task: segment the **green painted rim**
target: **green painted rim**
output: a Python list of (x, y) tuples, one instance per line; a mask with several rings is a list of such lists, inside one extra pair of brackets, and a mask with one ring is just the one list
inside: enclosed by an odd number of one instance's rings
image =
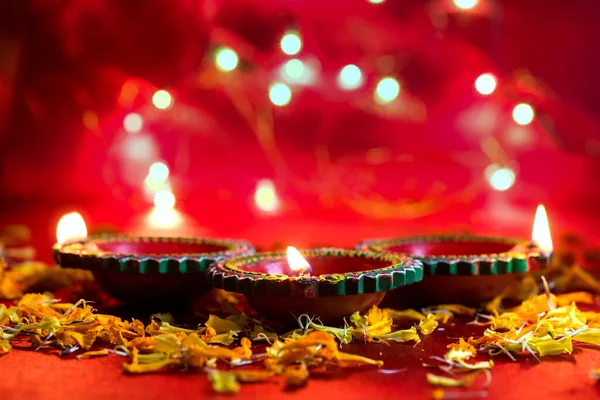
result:
[[(146, 237), (138, 236), (112, 235), (91, 237), (83, 241), (60, 246), (54, 244), (53, 253), (56, 262), (63, 267), (83, 269), (95, 271), (142, 274), (204, 274), (209, 266), (217, 261), (246, 254), (251, 254), (255, 251), (251, 244), (244, 241), (207, 238)], [(173, 243), (175, 242), (193, 244), (208, 244), (225, 246), (226, 250), (216, 252), (198, 253), (173, 253), (163, 254), (157, 253), (131, 254), (101, 251), (91, 249), (89, 248), (100, 243)]]
[[(546, 264), (548, 260), (537, 247), (530, 246), (530, 241), (522, 239), (473, 235), (428, 235), (413, 237), (366, 241), (358, 244), (356, 248), (384, 254), (392, 254), (411, 257), (420, 260), (423, 264), (425, 275), (450, 276), (481, 276), (520, 273), (524, 273), (530, 271), (530, 260), (535, 259), (542, 265)], [(420, 243), (435, 242), (433, 243), (450, 242), (461, 243), (480, 242), (506, 244), (522, 247), (518, 250), (494, 254), (466, 255), (426, 256), (390, 251), (389, 248), (398, 245)]]
[(379, 254), (367, 251), (325, 248), (324, 249), (300, 250), (301, 254), (306, 257), (357, 257), (378, 260), (389, 263), (389, 267), (370, 270), (335, 274), (326, 274), (304, 277), (248, 271), (239, 269), (243, 265), (253, 264), (266, 259), (285, 260), (287, 255), (283, 252), (260, 253), (221, 261), (212, 265), (208, 271), (208, 276), (214, 287), (247, 295), (295, 296), (313, 298), (323, 296), (342, 296), (382, 292), (423, 280), (423, 270), (421, 262), (408, 257), (389, 254)]

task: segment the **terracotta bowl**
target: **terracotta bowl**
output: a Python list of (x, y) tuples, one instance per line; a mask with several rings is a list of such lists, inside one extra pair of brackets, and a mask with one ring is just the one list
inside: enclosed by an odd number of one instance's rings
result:
[(423, 276), (421, 263), (408, 257), (360, 251), (336, 249), (318, 249), (300, 251), (312, 267), (311, 276), (298, 276), (288, 268), (285, 253), (263, 253), (226, 260), (216, 263), (209, 268), (209, 278), (214, 286), (229, 291), (244, 294), (252, 307), (264, 317), (283, 324), (292, 325), (296, 323), (296, 318), (303, 314), (319, 317), (323, 321), (337, 320), (350, 315), (356, 311), (364, 312), (381, 302), (386, 292), (420, 281)]
[(478, 305), (495, 297), (510, 284), (521, 279), (526, 272), (546, 267), (550, 262), (537, 247), (526, 240), (519, 239), (466, 235), (434, 235), (427, 236), (367, 241), (359, 244), (356, 248), (387, 254), (412, 257), (419, 260), (423, 263), (425, 277), (423, 281), (406, 289), (402, 297), (389, 296), (385, 302), (395, 307), (449, 303), (456, 303)]
[(97, 282), (104, 290), (119, 300), (126, 302), (152, 305), (157, 304), (180, 304), (189, 303), (194, 299), (202, 296), (210, 289), (206, 277), (206, 269), (216, 261), (255, 252), (250, 244), (240, 241), (203, 238), (182, 238), (118, 236), (91, 237), (84, 241), (60, 246), (55, 244), (53, 251), (56, 262), (63, 267), (84, 269), (92, 271)]

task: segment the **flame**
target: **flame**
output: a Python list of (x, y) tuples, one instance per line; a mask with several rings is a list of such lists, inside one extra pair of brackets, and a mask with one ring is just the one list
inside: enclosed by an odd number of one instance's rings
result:
[(62, 216), (57, 225), (56, 232), (57, 243), (61, 246), (69, 242), (80, 241), (87, 238), (87, 228), (83, 217), (78, 212), (72, 212)]
[(541, 203), (537, 208), (533, 225), (532, 240), (540, 247), (543, 252), (547, 253), (551, 253), (553, 249), (553, 244), (547, 215), (545, 207)]
[(310, 271), (311, 267), (307, 260), (306, 260), (296, 248), (292, 246), (288, 246), (286, 251), (287, 255), (287, 259), (290, 269), (294, 271)]

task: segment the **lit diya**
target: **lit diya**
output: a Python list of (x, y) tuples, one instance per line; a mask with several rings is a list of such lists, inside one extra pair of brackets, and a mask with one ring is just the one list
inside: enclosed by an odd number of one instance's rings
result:
[(221, 261), (212, 265), (209, 269), (209, 278), (214, 286), (229, 291), (244, 294), (252, 307), (263, 316), (281, 323), (291, 323), (302, 314), (319, 317), (322, 321), (333, 320), (351, 315), (355, 311), (365, 312), (374, 305), (379, 304), (387, 291), (420, 281), (423, 276), (422, 263), (408, 257), (389, 254), (378, 254), (371, 252), (337, 249), (316, 249), (299, 251), (293, 247), (289, 247), (286, 252), (262, 253)]
[(116, 298), (125, 302), (182, 304), (206, 294), (210, 287), (206, 279), (206, 270), (212, 263), (224, 259), (255, 252), (251, 245), (242, 241), (201, 238), (148, 237), (134, 236), (107, 236), (87, 237), (87, 229), (83, 218), (77, 213), (64, 215), (57, 227), (57, 243), (53, 248), (54, 257), (57, 263), (63, 267), (90, 270), (98, 284), (107, 292)]
[(553, 247), (546, 212), (542, 204), (537, 209), (531, 241), (519, 239), (472, 235), (437, 235), (367, 241), (358, 245), (359, 249), (374, 251), (379, 253), (413, 257), (423, 262), (425, 279), (407, 290), (408, 294), (396, 299), (392, 296), (385, 300), (395, 306), (407, 304), (405, 299), (412, 299), (412, 303), (421, 304), (461, 303), (474, 304), (491, 299), (512, 283), (522, 278), (525, 273), (547, 267), (550, 263)]

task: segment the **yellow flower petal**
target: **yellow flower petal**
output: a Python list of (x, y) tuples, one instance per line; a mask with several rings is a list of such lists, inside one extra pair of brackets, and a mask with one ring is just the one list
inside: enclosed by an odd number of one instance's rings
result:
[(337, 352), (336, 357), (338, 361), (339, 366), (344, 368), (349, 367), (354, 367), (366, 365), (373, 365), (379, 367), (383, 366), (384, 362), (380, 360), (375, 360), (365, 357), (353, 354), (341, 352)]
[(229, 332), (216, 335), (208, 339), (208, 343), (213, 344), (220, 344), (225, 345), (227, 346), (232, 344), (237, 336), (236, 332), (230, 331)]
[(482, 371), (476, 371), (465, 376), (461, 378), (454, 378), (446, 377), (428, 373), (427, 378), (428, 382), (433, 385), (445, 387), (468, 387), (472, 385), (475, 379)]
[(180, 363), (176, 360), (170, 359), (165, 359), (167, 360), (158, 361), (150, 363), (136, 363), (126, 364), (128, 363), (123, 364), (123, 367), (126, 372), (134, 374), (135, 373), (144, 373), (157, 372), (169, 366), (174, 365)]
[(5, 339), (0, 339), (0, 355), (8, 353), (12, 348), (12, 347), (9, 341)]
[(426, 318), (421, 320), (418, 327), (420, 332), (425, 335), (431, 334), (437, 327), (438, 323), (433, 314), (428, 314)]
[(572, 337), (572, 340), (579, 342), (588, 343), (593, 344), (600, 345), (600, 329), (588, 329)]
[(240, 386), (238, 382), (235, 374), (218, 370), (209, 372), (208, 377), (209, 380), (212, 384), (213, 389), (218, 393), (227, 394), (235, 394), (239, 392)]
[(413, 309), (397, 310), (387, 308), (384, 309), (387, 313), (395, 322), (400, 321), (418, 321), (422, 320), (427, 317), (422, 313)]
[(414, 326), (409, 329), (395, 331), (390, 333), (374, 336), (377, 340), (387, 341), (389, 340), (399, 342), (405, 342), (413, 340), (416, 342), (420, 342), (420, 338)]
[(84, 353), (77, 356), (77, 359), (81, 359), (88, 358), (92, 357), (105, 356), (110, 354), (108, 350), (106, 349), (102, 349), (104, 350), (93, 351), (89, 351)]
[(223, 319), (219, 317), (214, 315), (210, 315), (205, 325), (214, 329), (217, 334), (228, 333), (231, 331), (238, 333), (242, 330), (238, 324), (231, 320)]
[(585, 292), (575, 292), (571, 293), (563, 294), (556, 296), (557, 305), (560, 306), (570, 305), (571, 303), (586, 304), (594, 304), (594, 297), (591, 293)]
[(300, 364), (286, 367), (283, 373), (285, 378), (286, 384), (288, 386), (300, 386), (305, 383), (309, 376), (309, 372), (307, 368), (305, 362)]
[(236, 376), (237, 380), (240, 382), (250, 383), (255, 382), (260, 382), (268, 379), (274, 375), (270, 371), (257, 370), (238, 370), (233, 372)]
[(233, 352), (237, 354), (238, 355), (240, 359), (249, 359), (252, 355), (251, 345), (252, 345), (250, 340), (245, 337), (241, 339), (241, 346), (233, 349)]

